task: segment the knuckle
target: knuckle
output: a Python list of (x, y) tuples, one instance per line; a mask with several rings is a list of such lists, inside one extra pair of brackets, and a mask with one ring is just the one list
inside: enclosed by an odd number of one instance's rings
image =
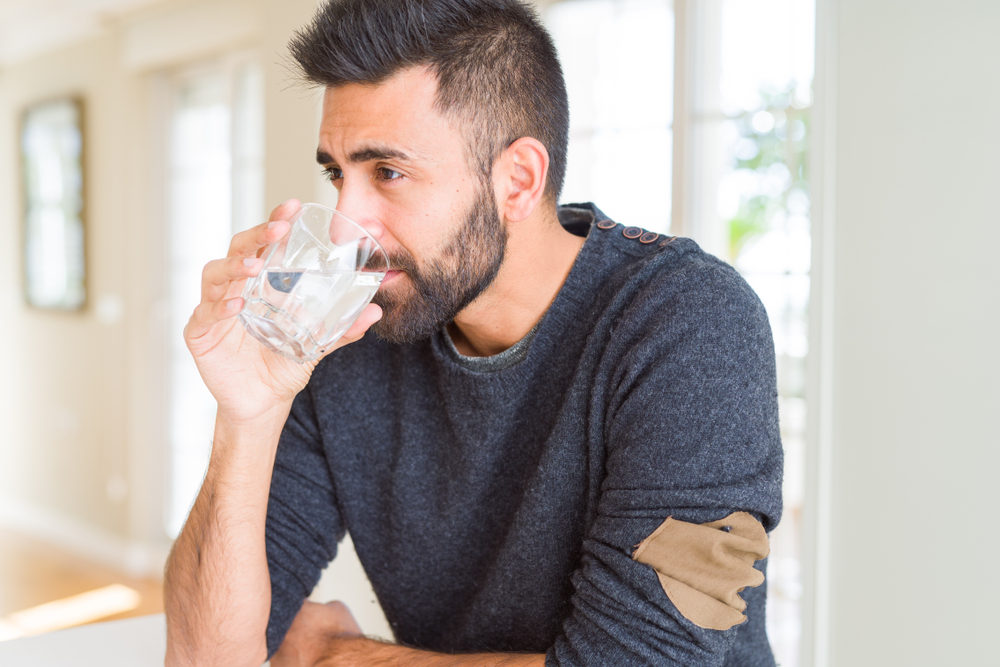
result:
[(217, 272), (224, 264), (225, 260), (217, 259), (213, 259), (206, 264), (203, 271), (204, 275), (210, 275)]

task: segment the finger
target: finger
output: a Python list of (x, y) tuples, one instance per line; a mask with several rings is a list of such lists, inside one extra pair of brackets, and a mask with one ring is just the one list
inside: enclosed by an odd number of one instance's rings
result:
[(264, 261), (258, 258), (246, 257), (231, 257), (223, 259), (215, 260), (208, 263), (203, 270), (201, 301), (206, 302), (218, 301), (230, 297), (238, 295), (242, 290), (246, 280), (259, 274), (263, 267)]
[(184, 330), (184, 338), (188, 341), (194, 341), (207, 334), (218, 323), (232, 318), (239, 314), (245, 301), (240, 297), (230, 299), (214, 302), (203, 302), (196, 307)]
[(282, 220), (290, 220), (301, 207), (301, 202), (296, 199), (289, 199), (284, 202), (273, 209), (269, 217), (269, 221)]
[(361, 635), (361, 629), (349, 608), (343, 601), (329, 601), (324, 606), (329, 614), (329, 618), (333, 625), (332, 629), (336, 629), (338, 634)]
[(298, 199), (289, 199), (273, 209), (269, 217), (268, 221), (237, 234), (232, 239), (228, 256), (260, 256), (267, 246), (282, 238), (289, 231), (289, 221), (298, 211), (302, 207)]
[(369, 303), (362, 311), (358, 318), (341, 339), (342, 346), (360, 339), (374, 323), (381, 319), (383, 312), (380, 306), (376, 304)]
[(233, 236), (227, 256), (232, 257), (251, 257), (260, 256), (267, 247), (281, 239), (290, 230), (290, 223), (285, 219), (275, 219), (248, 229)]

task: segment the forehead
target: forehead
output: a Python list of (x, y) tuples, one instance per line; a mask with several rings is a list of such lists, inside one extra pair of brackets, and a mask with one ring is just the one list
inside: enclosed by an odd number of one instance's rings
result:
[(328, 88), (324, 95), (319, 148), (340, 162), (372, 145), (388, 147), (419, 160), (440, 161), (462, 156), (464, 144), (459, 130), (434, 107), (437, 91), (437, 78), (429, 69), (421, 67), (405, 69), (377, 84), (347, 84)]

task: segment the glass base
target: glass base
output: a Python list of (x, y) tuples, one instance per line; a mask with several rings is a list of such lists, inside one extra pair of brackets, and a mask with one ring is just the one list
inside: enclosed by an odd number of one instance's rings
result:
[(278, 311), (271, 310), (267, 316), (256, 315), (245, 309), (239, 317), (247, 331), (262, 344), (288, 358), (300, 363), (306, 363), (316, 360), (323, 354), (324, 350), (308, 333), (293, 324)]

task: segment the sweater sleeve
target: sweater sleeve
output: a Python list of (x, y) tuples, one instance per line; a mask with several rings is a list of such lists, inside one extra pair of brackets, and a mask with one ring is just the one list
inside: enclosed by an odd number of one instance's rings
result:
[[(777, 523), (781, 510), (782, 451), (779, 437), (773, 342), (762, 304), (734, 270), (703, 255), (675, 271), (662, 271), (646, 281), (633, 303), (623, 309), (612, 332), (598, 393), (607, 447), (604, 479), (595, 517), (585, 536), (581, 558), (572, 578), (571, 609), (547, 658), (546, 665), (774, 665), (763, 629), (766, 535)], [(739, 641), (740, 650), (758, 651), (753, 655), (727, 656), (740, 632), (752, 633), (760, 641)]]
[(266, 548), (271, 587), (271, 611), (267, 631), (268, 657), (277, 651), (294, 618), (317, 583), (322, 571), (335, 556), (338, 544), (345, 534), (328, 466), (324, 456), (311, 395), (308, 388), (297, 396), (280, 438), (272, 479), (266, 519)]

